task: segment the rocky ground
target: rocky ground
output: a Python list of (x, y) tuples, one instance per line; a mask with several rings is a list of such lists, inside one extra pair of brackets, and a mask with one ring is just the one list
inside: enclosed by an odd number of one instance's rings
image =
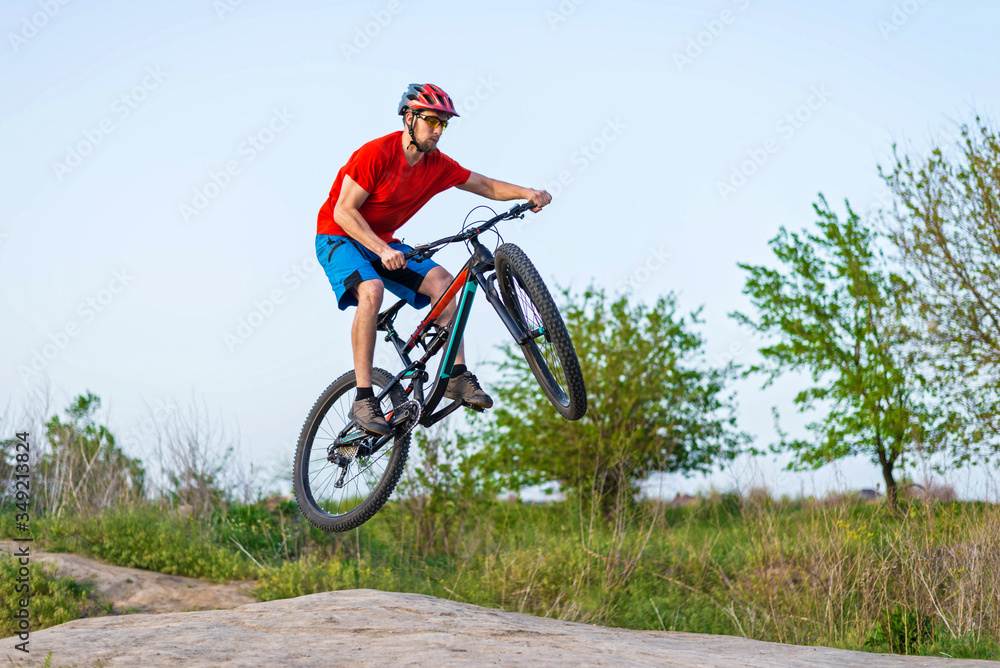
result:
[(107, 565), (80, 556), (59, 554), (34, 557), (55, 563), (63, 572), (83, 580), (92, 576), (98, 588), (115, 603), (116, 609), (143, 609), (142, 613), (82, 619), (30, 634), (30, 656), (15, 650), (13, 637), (0, 641), (0, 661), (12, 666), (43, 666), (49, 652), (51, 667), (186, 666), (193, 668), (223, 666), (451, 666), (456, 665), (543, 666), (806, 666), (813, 668), (860, 666), (883, 668), (994, 666), (992, 662), (878, 655), (817, 647), (790, 646), (731, 637), (668, 632), (629, 631), (553, 620), (450, 601), (422, 595), (364, 590), (338, 591), (264, 603), (252, 603), (245, 584), (215, 585), (196, 580)]

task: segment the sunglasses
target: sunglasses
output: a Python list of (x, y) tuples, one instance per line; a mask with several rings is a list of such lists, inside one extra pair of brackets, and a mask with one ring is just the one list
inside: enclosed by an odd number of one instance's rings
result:
[(413, 112), (414, 116), (422, 119), (432, 130), (440, 125), (441, 129), (443, 130), (447, 128), (449, 121), (443, 120), (436, 117), (423, 115), (417, 112)]

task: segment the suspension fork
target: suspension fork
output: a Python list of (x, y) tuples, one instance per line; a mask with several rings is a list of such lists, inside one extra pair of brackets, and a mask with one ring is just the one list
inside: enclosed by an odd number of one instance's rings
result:
[(498, 278), (495, 271), (487, 277), (486, 272), (491, 269), (495, 269), (495, 261), (492, 253), (481, 244), (477, 238), (472, 241), (475, 251), (475, 257), (477, 261), (476, 269), (473, 273), (475, 279), (482, 289), (487, 300), (494, 309), (507, 329), (518, 345), (522, 346), (533, 338), (509, 312), (503, 302), (496, 288)]

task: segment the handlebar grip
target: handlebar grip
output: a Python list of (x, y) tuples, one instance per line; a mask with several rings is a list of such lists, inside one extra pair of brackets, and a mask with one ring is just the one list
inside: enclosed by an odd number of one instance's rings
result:
[[(426, 247), (419, 246), (414, 249), (403, 254), (404, 259), (408, 261), (413, 258), (424, 253), (428, 250)], [(373, 263), (378, 262), (378, 264), (384, 268), (381, 258), (376, 258), (378, 259), (372, 261)]]

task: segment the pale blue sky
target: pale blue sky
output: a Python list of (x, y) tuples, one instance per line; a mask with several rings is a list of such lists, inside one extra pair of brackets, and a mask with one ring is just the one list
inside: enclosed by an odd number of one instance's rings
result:
[[(311, 251), (316, 217), (339, 167), (360, 144), (399, 128), (395, 105), (407, 83), (430, 81), (443, 86), (459, 104), (464, 119), (447, 130), (440, 148), (470, 169), (522, 185), (551, 188), (554, 204), (503, 235), (523, 247), (552, 285), (632, 287), (645, 300), (675, 289), (688, 310), (704, 303), (710, 358), (752, 362), (757, 345), (725, 315), (746, 306), (738, 262), (770, 262), (766, 241), (782, 226), (808, 226), (817, 191), (864, 209), (883, 194), (875, 168), (896, 141), (909, 140), (918, 149), (976, 109), (995, 117), (1000, 99), (1000, 49), (995, 45), (1000, 5), (986, 0), (808, 3), (786, 1), (469, 3), (188, 0), (154, 3), (6, 0), (0, 8), (1, 137), (5, 158), (0, 166), (0, 307), (5, 317), (0, 354), (0, 400), (24, 395), (21, 373), (49, 349), (43, 371), (66, 396), (89, 389), (103, 397), (113, 423), (125, 432), (141, 414), (143, 402), (186, 401), (193, 391), (239, 423), (248, 449), (260, 463), (289, 459), (304, 415), (325, 385), (350, 366), (349, 314), (341, 313)], [(431, 201), (400, 233), (411, 243), (437, 238), (456, 229), (478, 198), (452, 190)], [(772, 437), (770, 406), (789, 406), (797, 384), (789, 380), (766, 392), (740, 385), (741, 425), (765, 443)], [(494, 316), (484, 305), (471, 319), (469, 354), (487, 379), (499, 333)], [(789, 477), (765, 462), (752, 465), (777, 491), (796, 492), (836, 481), (834, 473)], [(851, 487), (878, 483), (876, 468), (864, 463), (840, 467)], [(721, 193), (719, 185), (754, 154), (761, 163), (736, 191)], [(244, 343), (226, 345), (242, 319), (261, 323)], [(212, 196), (203, 211), (191, 216), (197, 191)], [(463, 262), (458, 249), (438, 256), (449, 267)], [(671, 480), (668, 493), (709, 483)]]

